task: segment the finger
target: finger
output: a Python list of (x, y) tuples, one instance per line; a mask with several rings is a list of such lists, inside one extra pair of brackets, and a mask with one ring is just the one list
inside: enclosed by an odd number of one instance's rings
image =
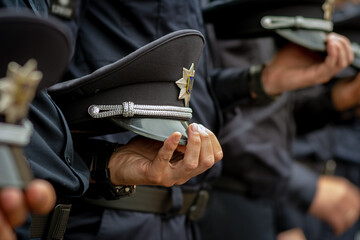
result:
[(346, 224), (344, 216), (344, 210), (343, 210), (341, 205), (338, 205), (336, 208), (332, 209), (330, 215), (329, 222), (332, 227), (334, 234), (337, 235), (337, 236), (342, 234), (346, 229)]
[(209, 135), (206, 131), (204, 126), (200, 125), (199, 124), (199, 129), (201, 141), (201, 146), (198, 167), (192, 172), (193, 176), (200, 174), (211, 167), (212, 167), (215, 162), (214, 154), (211, 140)]
[(173, 154), (177, 147), (181, 137), (181, 134), (178, 132), (176, 132), (171, 135), (165, 140), (163, 146), (159, 150), (152, 164), (148, 164), (149, 167), (145, 174), (147, 181), (144, 182), (150, 182), (155, 185), (160, 185), (168, 187), (172, 186), (174, 183), (173, 177), (169, 172), (169, 165)]
[(338, 236), (342, 234), (355, 223), (357, 219), (354, 219), (354, 214), (352, 211), (352, 210), (344, 212), (345, 211), (336, 211), (335, 209), (333, 216), (333, 227), (334, 233), (337, 237)]
[(360, 212), (359, 207), (359, 194), (357, 188), (348, 181), (344, 181), (344, 185), (346, 192), (343, 193), (343, 196), (336, 207), (333, 209), (334, 213), (332, 214), (335, 227), (334, 226), (334, 231), (336, 235), (340, 235), (353, 225), (357, 221)]
[(158, 153), (155, 159), (155, 162), (157, 162), (161, 164), (161, 165), (168, 164), (171, 158), (179, 143), (181, 137), (181, 133), (177, 132), (175, 132), (167, 138), (164, 142), (163, 146), (159, 149)]
[(221, 145), (218, 140), (214, 133), (208, 129), (206, 127), (205, 129), (209, 136), (211, 140), (212, 145), (215, 158), (215, 162), (216, 162), (220, 161), (223, 157), (223, 153)]
[(344, 222), (340, 222), (339, 220), (335, 220), (333, 224), (332, 223), (333, 231), (335, 236), (339, 236), (343, 234), (347, 227), (346, 226)]
[(184, 173), (190, 174), (198, 165), (199, 161), (201, 146), (201, 140), (200, 136), (199, 125), (195, 123), (194, 123), (189, 126), (188, 131), (188, 142), (186, 148), (186, 150), (184, 156), (184, 161), (182, 167)]
[(336, 72), (338, 68), (339, 70), (344, 64), (345, 66), (346, 60), (346, 54), (344, 53), (344, 49), (341, 42), (337, 36), (333, 34), (331, 38), (332, 39), (332, 43), (336, 48), (337, 55), (336, 62), (334, 68), (331, 69), (331, 71)]
[(36, 179), (38, 180), (33, 180), (28, 186), (26, 190), (26, 197), (29, 208), (33, 213), (40, 214), (46, 214), (50, 212), (54, 207), (56, 202), (56, 194), (54, 189), (50, 183), (44, 180)]
[(347, 207), (345, 211), (345, 223), (346, 221), (348, 227), (350, 227), (359, 219), (360, 213), (360, 193), (359, 189), (355, 186), (350, 184), (349, 189), (350, 187), (350, 193), (348, 194), (349, 198), (349, 203), (345, 205)]
[(359, 213), (354, 209), (350, 209), (345, 215), (345, 223), (347, 224), (347, 228), (348, 228), (354, 225), (359, 218)]
[(14, 234), (13, 229), (9, 224), (5, 218), (2, 212), (0, 212), (0, 239), (5, 240), (14, 240), (16, 239), (15, 232)]
[(10, 225), (14, 227), (19, 226), (26, 220), (27, 213), (27, 209), (25, 200), (22, 191), (16, 188), (7, 188), (2, 190), (1, 189), (0, 200), (1, 208)]
[(347, 57), (346, 59), (347, 61), (347, 65), (348, 65), (353, 62), (354, 58), (354, 54), (351, 47), (351, 43), (349, 39), (347, 37), (337, 34), (335, 34), (338, 38), (340, 42), (341, 42), (345, 53)]
[(337, 48), (336, 41), (335, 37), (331, 34), (330, 33), (327, 37), (327, 55), (325, 59), (325, 61), (326, 65), (332, 67), (330, 66), (335, 66), (338, 58), (338, 50)]
[(339, 66), (341, 68), (345, 68), (353, 61), (350, 59), (353, 59), (353, 54), (351, 49), (350, 42), (346, 37), (336, 34), (334, 34), (336, 40), (339, 45), (340, 49), (340, 53)]
[(346, 66), (344, 67), (348, 67), (354, 60), (354, 55), (353, 51), (351, 47), (351, 43), (349, 42), (347, 42), (345, 47), (345, 51), (344, 51), (346, 54), (347, 58), (346, 61), (347, 59)]
[(349, 59), (348, 57), (348, 62), (349, 64), (353, 63), (353, 62), (355, 58), (355, 57), (352, 47), (351, 43), (349, 42), (347, 49), (348, 47), (348, 55)]
[(339, 50), (339, 55), (338, 62), (337, 66), (339, 70), (340, 69), (347, 67), (348, 63), (347, 55), (346, 52), (345, 48), (340, 40), (337, 41), (337, 42)]

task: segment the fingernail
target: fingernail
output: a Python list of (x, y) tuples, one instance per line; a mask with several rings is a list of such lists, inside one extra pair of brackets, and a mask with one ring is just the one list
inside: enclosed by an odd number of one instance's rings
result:
[(178, 144), (181, 138), (181, 134), (179, 132), (176, 136), (176, 138), (174, 140), (175, 143)]
[(200, 134), (207, 135), (209, 134), (207, 133), (206, 130), (204, 126), (200, 124), (199, 127), (199, 131), (202, 133)]
[(195, 123), (194, 122), (191, 126), (191, 130), (195, 133), (198, 133), (199, 129), (199, 125)]

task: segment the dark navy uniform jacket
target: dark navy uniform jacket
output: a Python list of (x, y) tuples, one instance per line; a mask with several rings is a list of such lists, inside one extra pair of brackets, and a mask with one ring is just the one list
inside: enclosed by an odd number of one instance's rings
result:
[[(25, 155), (36, 178), (41, 178), (50, 181), (56, 190), (58, 202), (66, 202), (70, 199), (79, 197), (83, 195), (87, 189), (89, 184), (89, 169), (86, 162), (81, 159), (74, 151), (72, 138), (68, 127), (64, 117), (60, 110), (51, 99), (44, 89), (35, 98), (30, 107), (29, 115), (29, 119), (34, 126), (34, 131), (29, 144), (25, 149)], [(0, 8), (13, 8), (19, 11), (24, 8), (31, 9), (37, 16), (46, 18), (50, 14), (48, 10), (50, 1), (22, 0), (0, 0)], [(72, 33), (72, 41), (75, 42), (75, 37), (77, 22), (78, 19), (68, 20), (62, 20), (68, 26)], [(29, 239), (29, 222), (22, 228), (17, 231), (18, 239)]]
[[(169, 32), (186, 28), (196, 29), (203, 31), (199, 2), (195, 1), (124, 1), (91, 1), (78, 34), (77, 50), (70, 70), (72, 74), (71, 78), (84, 75), (102, 66), (115, 61), (143, 45)], [(76, 155), (73, 151), (70, 135), (62, 116), (57, 108), (53, 103), (45, 93), (35, 101), (32, 110), (32, 117), (39, 125), (35, 127), (38, 133), (34, 135), (33, 145), (37, 142), (49, 144), (38, 148), (29, 145), (27, 152), (35, 175), (49, 180), (57, 187), (59, 192), (67, 197), (79, 196), (86, 190), (88, 182), (88, 171), (85, 163), (77, 160)], [(120, 233), (123, 238), (136, 239), (152, 236), (156, 239), (166, 238), (173, 239), (192, 239), (194, 229), (192, 225), (184, 220), (184, 216), (176, 217), (169, 221), (160, 216), (149, 214), (126, 212), (103, 211), (101, 225), (91, 229), (87, 228), (87, 232), (95, 231), (101, 239), (112, 239)], [(212, 97), (206, 71), (206, 56), (204, 56), (198, 67), (191, 104), (194, 111), (194, 121), (201, 123), (216, 132), (220, 124), (216, 104)], [(246, 76), (246, 72), (241, 71), (234, 77), (228, 78), (229, 84), (215, 84), (216, 88), (232, 98), (239, 98), (243, 94), (248, 96), (248, 89), (246, 84), (242, 85), (240, 79)], [(207, 183), (204, 178), (211, 179), (219, 173), (219, 167), (214, 167), (211, 171), (189, 181), (187, 186), (198, 188)], [(18, 1), (10, 1), (9, 4), (22, 5), (33, 8), (35, 12), (47, 11), (46, 2), (28, 1), (25, 5)], [(70, 22), (69, 26), (77, 34), (77, 23)], [(87, 220), (81, 217), (78, 223), (86, 225)], [(239, 94), (235, 87), (246, 90)], [(221, 90), (222, 86), (226, 86), (228, 90)], [(87, 213), (92, 209), (82, 209)], [(52, 159), (44, 163), (48, 157)], [(44, 126), (47, 131), (41, 131)], [(45, 164), (51, 168), (44, 168)], [(73, 40), (77, 39), (75, 33)], [(45, 113), (43, 107), (47, 106)], [(86, 32), (91, 31), (91, 36)], [(36, 157), (40, 153), (44, 155)], [(90, 239), (83, 235), (83, 238)]]
[[(295, 137), (296, 124), (302, 125), (301, 131), (308, 131), (330, 121), (326, 118), (334, 113), (327, 94), (308, 99), (299, 99), (296, 92), (286, 92), (273, 102), (266, 104), (261, 104), (251, 101), (239, 102), (233, 107), (227, 99), (226, 91), (220, 103), (224, 111), (224, 126), (219, 137), (224, 152), (223, 165), (223, 171), (224, 179), (235, 179), (239, 181), (227, 181), (227, 186), (223, 184), (214, 193), (213, 202), (210, 198), (210, 207), (208, 215), (203, 221), (203, 228), (207, 239), (218, 239), (222, 236), (228, 239), (237, 239), (240, 235), (246, 239), (276, 239), (274, 221), (275, 217), (269, 200), (274, 199), (278, 202), (290, 202), (305, 213), (313, 199), (316, 189), (318, 176), (314, 173), (296, 162), (291, 150), (291, 144)], [(232, 68), (247, 66), (251, 64), (263, 64), (273, 57), (275, 50), (273, 41), (269, 38), (216, 41), (214, 49), (218, 49), (217, 62), (219, 68), (224, 67)], [(241, 196), (249, 196), (253, 198), (265, 198), (268, 202), (251, 201), (246, 202)], [(214, 79), (225, 72), (214, 70)], [(222, 228), (225, 233), (218, 232), (214, 226)], [(235, 183), (244, 187), (228, 186)], [(241, 228), (241, 223), (246, 224), (247, 228)]]
[[(274, 102), (261, 105), (255, 102), (243, 101), (237, 103), (235, 107), (230, 105), (225, 91), (223, 94), (215, 89), (221, 100), (221, 106), (224, 110), (224, 126), (221, 132), (220, 139), (224, 151), (223, 166), (223, 174), (235, 178), (246, 185), (247, 194), (252, 197), (260, 197), (291, 200), (299, 207), (306, 210), (311, 202), (316, 188), (317, 176), (295, 162), (291, 152), (291, 142), (295, 136), (295, 121), (293, 116), (294, 112), (301, 111), (310, 106), (302, 103), (297, 106), (294, 92), (285, 92)], [(269, 38), (241, 40), (241, 44), (237, 41), (220, 41), (218, 47), (221, 51), (219, 55), (218, 67), (245, 67), (251, 64), (262, 64), (269, 60), (274, 54), (274, 42)], [(225, 72), (214, 70), (215, 79)], [(234, 47), (244, 50), (238, 53), (234, 51)], [(298, 122), (304, 122), (301, 118)]]
[[(336, 123), (325, 128), (305, 135), (303, 132), (307, 132), (307, 129), (300, 129), (299, 134), (300, 136), (294, 144), (294, 154), (298, 157), (316, 156), (315, 158), (321, 161), (325, 161), (333, 158), (355, 164), (360, 163), (360, 150), (359, 145), (360, 141), (359, 128), (359, 122), (358, 117), (354, 116), (352, 109), (344, 113), (339, 115)], [(359, 44), (360, 40), (358, 31), (358, 27), (360, 14), (360, 5), (350, 3), (346, 3), (341, 8), (337, 8), (333, 15), (334, 31), (344, 35), (349, 38), (352, 42)], [(324, 86), (319, 86), (303, 93), (304, 94), (316, 96), (328, 90), (328, 88)], [(358, 70), (350, 67), (338, 74), (339, 77), (354, 76), (358, 74)], [(346, 118), (344, 122), (344, 114)], [(315, 140), (320, 144), (316, 144)]]
[[(295, 158), (309, 166), (315, 172), (320, 173), (324, 171), (324, 167), (327, 161), (331, 160), (335, 161), (336, 165), (332, 171), (334, 175), (346, 178), (355, 185), (360, 186), (360, 122), (358, 118), (353, 118), (351, 111), (345, 113), (346, 121), (339, 119), (323, 128), (301, 135), (293, 142), (292, 149)], [(342, 235), (337, 237), (333, 236), (333, 231), (329, 225), (317, 219), (298, 212), (289, 210), (282, 204), (284, 225), (292, 222), (290, 228), (302, 226), (304, 230), (305, 234), (308, 239), (353, 239), (358, 231), (360, 222), (358, 221)], [(324, 91), (324, 87), (319, 86), (315, 92)]]
[[(336, 120), (322, 128), (308, 132), (300, 132), (299, 135), (292, 145), (292, 150), (295, 157), (300, 159), (305, 158), (311, 159), (315, 161), (326, 161), (331, 159), (335, 159), (338, 161), (356, 165), (356, 164), (360, 164), (360, 150), (359, 146), (360, 142), (360, 120), (353, 114), (352, 110), (339, 113)], [(322, 85), (303, 93), (304, 94), (313, 95), (320, 94), (324, 92), (328, 89)], [(311, 114), (309, 116), (311, 119)]]
[[(44, 89), (35, 98), (30, 107), (29, 118), (34, 126), (34, 132), (31, 138), (30, 144), (25, 148), (25, 154), (34, 173), (35, 177), (49, 180), (54, 186), (58, 195), (59, 200), (67, 198), (78, 197), (82, 195), (88, 187), (89, 183), (89, 173), (87, 165), (74, 151), (72, 138), (65, 119), (60, 110), (52, 100)], [(30, 0), (26, 1), (20, 0), (0, 0), (0, 7), (17, 9), (19, 12), (23, 8), (30, 8), (36, 15), (46, 18), (49, 14), (49, 1), (34, 1)], [(76, 23), (77, 19), (69, 21), (63, 21), (69, 28), (73, 34), (72, 39), (73, 45), (75, 41)]]
[[(74, 58), (74, 63), (70, 69), (73, 74), (69, 79), (87, 74), (101, 66), (115, 61), (145, 44), (167, 33), (177, 30), (187, 28), (202, 30), (202, 22), (200, 8), (197, 1), (153, 1), (92, 1), (88, 8), (86, 8), (86, 1), (78, 1), (79, 10), (89, 9), (80, 32), (78, 32), (79, 21), (83, 15), (79, 14), (73, 21), (63, 20), (73, 32), (73, 42), (78, 38), (77, 51)], [(25, 152), (36, 177), (47, 179), (55, 186), (60, 200), (80, 196), (87, 190), (89, 174), (87, 164), (77, 156), (73, 149), (71, 135), (61, 112), (46, 93), (42, 92), (34, 101), (30, 113), (30, 120), (34, 121), (35, 131), (32, 140)], [(120, 232), (125, 240), (128, 233), (130, 239), (141, 239), (148, 238), (161, 239), (162, 237), (171, 239), (184, 238), (192, 239), (194, 230), (189, 222), (185, 222), (184, 216), (174, 218), (170, 221), (166, 221), (166, 218), (149, 214), (126, 212), (115, 213), (108, 211), (101, 214), (103, 225), (92, 228), (86, 228), (85, 232), (90, 234), (94, 231), (99, 234), (105, 233), (101, 239), (118, 237)], [(220, 127), (216, 105), (209, 93), (209, 87), (206, 80), (206, 62), (204, 57), (197, 72), (197, 79), (194, 88), (199, 89), (193, 96), (191, 106), (194, 110), (194, 120), (215, 131)], [(48, 16), (49, 1), (11, 1), (3, 0), (3, 7), (30, 8), (38, 15)], [(195, 188), (199, 188), (202, 182), (202, 178), (216, 176), (219, 168), (214, 167), (212, 172), (189, 181), (189, 185)], [(79, 222), (86, 225), (87, 218), (81, 218)], [(80, 238), (89, 239), (86, 234), (82, 234)], [(96, 32), (105, 29), (105, 35)], [(93, 209), (83, 209), (85, 214)], [(86, 35), (87, 30), (91, 31), (91, 35)], [(108, 226), (111, 230), (105, 230)], [(78, 65), (79, 69), (73, 68)], [(107, 223), (117, 223), (113, 225)]]
[[(347, 179), (357, 186), (360, 186), (360, 123), (358, 118), (350, 109), (337, 117), (336, 121), (323, 128), (306, 133), (308, 129), (300, 128), (298, 132), (300, 135), (293, 144), (292, 149), (296, 158), (303, 161), (311, 167), (313, 171), (320, 172), (324, 170), (325, 161), (334, 160), (336, 164), (333, 174)], [(327, 224), (310, 216), (306, 216), (297, 212), (287, 212), (283, 204), (282, 209), (285, 209), (285, 222), (292, 222), (288, 220), (292, 218), (294, 222), (292, 227), (297, 227), (302, 226), (306, 236), (309, 239), (354, 239), (359, 233), (360, 220), (340, 236), (334, 236), (331, 227)], [(345, 35), (355, 42), (359, 42), (358, 28), (360, 8), (356, 4), (346, 3), (341, 8), (337, 8), (333, 17), (334, 26), (334, 31)], [(308, 90), (302, 94), (312, 95), (317, 96), (328, 89), (324, 86), (318, 86)], [(348, 68), (339, 74), (339, 76), (355, 76), (357, 73), (356, 69)], [(311, 121), (316, 120), (316, 118), (310, 118), (307, 113), (303, 116)], [(319, 101), (317, 104), (321, 105)]]
[[(164, 35), (177, 30), (184, 29), (195, 29), (204, 33), (201, 14), (198, 1), (126, 1), (118, 0), (116, 1), (90, 1), (84, 18), (81, 23), (78, 34), (75, 54), (69, 69), (68, 79), (77, 78), (90, 73), (103, 66), (114, 62), (146, 44)], [(205, 52), (200, 61), (196, 70), (196, 79), (194, 85), (194, 91), (190, 102), (190, 106), (193, 110), (193, 116), (192, 121), (200, 123), (215, 132), (217, 132), (220, 126), (218, 108), (210, 91), (210, 87), (207, 81), (206, 58)]]
[[(183, 1), (164, 0), (160, 1), (139, 0), (135, 1), (119, 0), (98, 1), (94, 0), (89, 2), (85, 16), (81, 23), (78, 34), (75, 54), (69, 69), (68, 79), (76, 78), (90, 73), (100, 67), (114, 62), (142, 46), (168, 33), (182, 29), (195, 29), (204, 32), (200, 5), (198, 1), (189, 0)], [(192, 239), (197, 238), (197, 229), (193, 223), (186, 221), (185, 216), (162, 216), (154, 214), (135, 212), (111, 210), (86, 209), (78, 205), (73, 211), (69, 223), (66, 238), (71, 239), (113, 239), (119, 235), (124, 239)], [(221, 125), (221, 120), (217, 104), (208, 81), (206, 51), (205, 51), (196, 70), (196, 78), (190, 106), (193, 110), (193, 121), (202, 124), (216, 133)], [(219, 175), (220, 164), (218, 164), (209, 171), (197, 177), (192, 178), (181, 188), (198, 189), (207, 186), (213, 178)], [(237, 93), (235, 97), (249, 97), (248, 89), (245, 81), (244, 88), (239, 87), (239, 79), (231, 78), (228, 84), (233, 84), (240, 89), (245, 89), (241, 95)], [(84, 235), (82, 229), (88, 229), (93, 228), (95, 232)], [(175, 192), (180, 187), (173, 187), (171, 191)], [(119, 140), (115, 135), (113, 140)], [(86, 215), (88, 220), (83, 220)], [(92, 213), (92, 218), (88, 217)]]

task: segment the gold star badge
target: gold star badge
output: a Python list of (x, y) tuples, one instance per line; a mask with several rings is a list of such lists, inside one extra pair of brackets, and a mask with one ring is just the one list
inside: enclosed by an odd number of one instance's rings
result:
[(14, 62), (9, 63), (6, 77), (1, 79), (0, 80), (0, 114), (4, 114), (6, 117), (6, 122), (13, 123), (23, 118), (27, 115), (28, 109), (28, 103), (35, 97), (36, 89), (42, 77), (42, 73), (36, 70), (37, 67), (37, 63), (34, 59), (30, 59), (23, 67), (18, 64)]
[(193, 86), (194, 80), (194, 76), (195, 72), (194, 68), (194, 64), (192, 64), (189, 70), (185, 68), (183, 68), (183, 77), (177, 81), (176, 82), (177, 85), (180, 89), (180, 93), (178, 99), (184, 99), (185, 105), (187, 107), (189, 103)]

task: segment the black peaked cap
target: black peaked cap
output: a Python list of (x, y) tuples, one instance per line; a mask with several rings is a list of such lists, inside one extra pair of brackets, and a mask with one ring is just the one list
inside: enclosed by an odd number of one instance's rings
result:
[(179, 131), (183, 136), (181, 143), (185, 145), (187, 136), (186, 131), (189, 119), (180, 116), (149, 116), (136, 114), (132, 117), (116, 116), (105, 118), (93, 118), (89, 113), (91, 105), (121, 105), (125, 102), (132, 102), (137, 105), (166, 106), (185, 108), (184, 100), (179, 98), (180, 89), (175, 82), (183, 77), (183, 68), (190, 69), (192, 64), (196, 67), (202, 53), (204, 43), (204, 39), (201, 33), (195, 30), (180, 30), (164, 36), (142, 47), (114, 63), (107, 65), (86, 76), (57, 84), (49, 89), (50, 94), (63, 111), (72, 131), (92, 135), (100, 135), (119, 132), (125, 129), (130, 130), (138, 134), (158, 140), (165, 140), (172, 132)]
[(355, 67), (356, 71), (360, 70), (360, 4), (349, 4), (341, 8), (336, 10), (333, 17), (334, 27), (334, 31), (345, 36), (349, 38), (352, 43), (352, 46), (354, 54), (354, 60), (351, 66)]
[(6, 74), (8, 63), (12, 61), (16, 62), (22, 66), (31, 58), (36, 60), (38, 64), (37, 67), (43, 74), (43, 78), (39, 85), (38, 90), (52, 85), (59, 81), (69, 62), (72, 49), (70, 43), (69, 33), (62, 23), (51, 17), (47, 18), (37, 17), (25, 7), (24, 9), (15, 11), (10, 9), (1, 9), (0, 14), (0, 32), (2, 32), (2, 36), (0, 39), (0, 50), (1, 54), (0, 61), (0, 76), (4, 77)]
[[(68, 32), (64, 30), (62, 25), (54, 19), (37, 17), (31, 12), (27, 8), (17, 10), (5, 9), (0, 9), (0, 30), (1, 34), (0, 43), (0, 78), (5, 78), (9, 63), (14, 62), (23, 65), (30, 59), (35, 59), (37, 62), (37, 69), (42, 72), (43, 77), (37, 89), (42, 89), (58, 82), (70, 59), (71, 50)], [(14, 186), (24, 188), (31, 178), (27, 165), (18, 146), (11, 143), (2, 142), (0, 145), (0, 157), (2, 162), (0, 172), (0, 186)]]
[(261, 26), (261, 19), (265, 16), (301, 16), (309, 18), (323, 18), (322, 4), (324, 0), (242, 0), (222, 1), (220, 0), (208, 5), (203, 11), (203, 14), (205, 22), (213, 24), (218, 38), (238, 38), (259, 37), (272, 35), (275, 31), (267, 30)]
[[(313, 23), (314, 19), (323, 21), (323, 12), (322, 8), (323, 0), (234, 0), (232, 1), (216, 1), (203, 10), (205, 22), (213, 24), (217, 38), (222, 39), (250, 38), (259, 37), (280, 37), (315, 51), (326, 51), (326, 33), (332, 31), (332, 23), (326, 23), (328, 31), (318, 30), (318, 24)], [(294, 21), (299, 22), (298, 26), (281, 27), (272, 29), (266, 28), (262, 23), (263, 17), (290, 17)], [(301, 27), (302, 19), (298, 17), (307, 18), (307, 27)], [(309, 26), (309, 20), (312, 21)]]

